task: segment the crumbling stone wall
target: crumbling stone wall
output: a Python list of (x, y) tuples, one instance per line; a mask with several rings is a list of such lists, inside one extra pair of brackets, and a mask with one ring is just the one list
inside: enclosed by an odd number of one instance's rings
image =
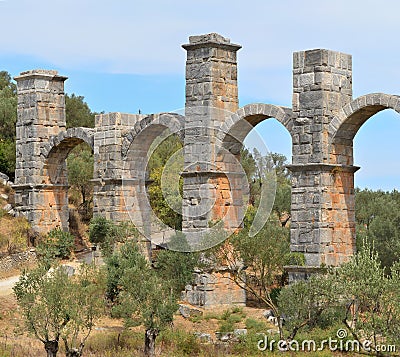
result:
[(15, 269), (21, 269), (21, 267), (28, 264), (33, 263), (36, 261), (36, 252), (34, 251), (25, 251), (27, 252), (23, 252), (10, 255), (3, 257), (0, 258), (0, 272), (5, 273), (11, 271)]
[(166, 129), (179, 134), (184, 144), (183, 197), (182, 202), (183, 230), (194, 243), (201, 238), (202, 232), (207, 231), (210, 221), (222, 219), (225, 228), (238, 228), (246, 207), (244, 178), (238, 159), (243, 140), (254, 125), (271, 118), (277, 119), (290, 133), (292, 140), (292, 163), (289, 167), (292, 173), (291, 250), (304, 253), (306, 260), (306, 268), (288, 267), (292, 278), (303, 278), (322, 265), (337, 265), (347, 260), (355, 251), (354, 174), (358, 168), (353, 164), (353, 138), (362, 124), (377, 112), (390, 108), (400, 113), (400, 100), (398, 96), (375, 93), (352, 100), (352, 59), (350, 55), (323, 49), (296, 52), (293, 56), (293, 96), (292, 109), (271, 104), (255, 103), (239, 108), (237, 80), (237, 51), (242, 47), (217, 34), (189, 37), (189, 43), (182, 47), (187, 51), (186, 72), (186, 101), (184, 117), (171, 114), (138, 115), (117, 113), (102, 114), (96, 117), (95, 129), (79, 128), (65, 130), (64, 77), (53, 71), (35, 70), (21, 73), (16, 79), (18, 88), (17, 159), (15, 186), (17, 211), (26, 216), (36, 230), (45, 232), (56, 226), (68, 229), (67, 186), (65, 160), (70, 150), (81, 142), (87, 142), (93, 149), (95, 159), (94, 182), (95, 186), (94, 213), (118, 221), (130, 219), (151, 236), (151, 211), (146, 199), (146, 164), (153, 141)]

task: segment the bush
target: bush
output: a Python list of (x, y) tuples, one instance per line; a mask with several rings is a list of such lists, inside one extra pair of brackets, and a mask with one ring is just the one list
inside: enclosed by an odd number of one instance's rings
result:
[[(160, 251), (157, 255), (156, 261), (154, 265), (158, 274), (164, 279), (172, 282), (174, 290), (178, 295), (184, 289), (186, 285), (192, 282), (193, 278), (193, 272), (196, 265), (198, 265), (199, 258), (199, 254), (194, 252), (187, 252), (175, 251), (167, 249)], [(185, 236), (181, 234), (177, 234), (171, 238), (171, 242), (167, 246), (174, 245), (181, 247), (188, 244)]]
[(62, 259), (66, 259), (71, 256), (71, 252), (74, 246), (74, 237), (68, 232), (64, 231), (59, 228), (57, 228), (50, 231), (40, 242), (37, 247), (37, 252), (39, 257), (45, 260), (51, 261), (57, 258)]
[(138, 231), (132, 223), (128, 222), (123, 222), (116, 224), (112, 221), (100, 216), (95, 216), (91, 221), (89, 227), (89, 238), (90, 242), (101, 245), (99, 246), (104, 256), (110, 257), (114, 249), (114, 245), (116, 242), (125, 243), (128, 239), (134, 237), (136, 240), (138, 236)]
[(267, 328), (266, 329), (266, 325), (264, 322), (260, 321), (251, 318), (247, 318), (245, 324), (247, 329), (252, 331), (255, 332), (265, 332)]
[(235, 328), (234, 327), (234, 323), (228, 320), (224, 320), (219, 323), (218, 331), (222, 333), (224, 333), (233, 332)]
[(194, 335), (185, 331), (179, 330), (164, 330), (160, 335), (160, 342), (164, 347), (168, 347), (169, 352), (170, 354), (172, 349), (174, 352), (173, 356), (183, 355), (188, 356), (198, 355), (200, 353), (201, 349), (200, 343)]

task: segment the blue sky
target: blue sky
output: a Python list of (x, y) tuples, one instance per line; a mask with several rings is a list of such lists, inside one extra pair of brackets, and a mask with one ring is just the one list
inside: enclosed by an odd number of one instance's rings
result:
[[(0, 0), (0, 69), (9, 71), (13, 76), (22, 71), (35, 68), (57, 69), (61, 74), (69, 77), (66, 86), (67, 92), (82, 95), (94, 111), (149, 112), (172, 111), (184, 107), (184, 74), (185, 52), (180, 46), (188, 41), (190, 35), (217, 32), (244, 46), (239, 53), (239, 91), (240, 105), (256, 102), (260, 102), (291, 106), (291, 84), (292, 51), (316, 48), (325, 48), (353, 54), (353, 97), (372, 92), (400, 94), (400, 49), (398, 45), (400, 2), (393, 0), (370, 1), (348, 0), (325, 1), (303, 0), (257, 1), (219, 0), (186, 1), (72, 0)], [(387, 190), (400, 189), (400, 161), (395, 153), (400, 152), (400, 117), (390, 110), (375, 116), (362, 127), (355, 140), (355, 164), (362, 167), (356, 175), (356, 184), (361, 187), (380, 188)], [(290, 138), (281, 126), (271, 119), (257, 128), (271, 150), (290, 156)]]

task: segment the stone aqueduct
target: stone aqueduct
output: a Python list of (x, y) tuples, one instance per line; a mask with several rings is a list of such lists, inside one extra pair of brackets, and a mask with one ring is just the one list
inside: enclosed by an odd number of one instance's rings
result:
[[(231, 170), (225, 156), (219, 154), (218, 148), (225, 147), (237, 156), (235, 145), (248, 134), (250, 126), (243, 124), (248, 123), (254, 126), (264, 120), (275, 118), (288, 130), (292, 139), (292, 163), (289, 167), (292, 177), (291, 250), (305, 253), (306, 268), (293, 268), (291, 273), (301, 276), (322, 265), (339, 265), (355, 252), (355, 223), (354, 174), (358, 168), (353, 163), (353, 139), (361, 125), (377, 112), (390, 108), (400, 113), (400, 97), (381, 93), (367, 94), (356, 99), (352, 99), (352, 59), (350, 55), (323, 49), (294, 52), (293, 57), (293, 98), (292, 109), (270, 104), (251, 104), (238, 108), (238, 98), (236, 53), (242, 47), (217, 34), (190, 37), (190, 43), (182, 46), (187, 52), (185, 117), (173, 113), (142, 115), (117, 113), (101, 114), (96, 117), (95, 128), (75, 128), (66, 130), (64, 92), (65, 77), (58, 75), (56, 71), (35, 70), (21, 73), (16, 79), (18, 88), (17, 160), (15, 184), (17, 210), (26, 217), (38, 231), (44, 232), (58, 226), (68, 229), (67, 177), (65, 160), (70, 150), (84, 141), (94, 150), (94, 213), (118, 221), (128, 220), (127, 203), (134, 223), (145, 227), (150, 208), (146, 198), (146, 158), (152, 143), (166, 128), (180, 135), (184, 144), (184, 161), (183, 230), (188, 233), (204, 228), (212, 218), (216, 218), (230, 208), (230, 219), (240, 216), (243, 204), (240, 198), (241, 192), (230, 187), (224, 172)], [(205, 213), (199, 208), (211, 197), (215, 197), (215, 189), (217, 194), (213, 208)], [(232, 114), (218, 115), (215, 108), (226, 110)], [(129, 174), (129, 185), (123, 185), (123, 176)], [(210, 193), (199, 195), (199, 186)], [(130, 197), (128, 204), (124, 197)]]

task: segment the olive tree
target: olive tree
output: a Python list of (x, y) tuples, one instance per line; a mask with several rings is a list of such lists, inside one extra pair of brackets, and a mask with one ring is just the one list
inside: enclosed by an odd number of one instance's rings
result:
[(68, 270), (58, 265), (47, 271), (47, 264), (40, 264), (38, 268), (23, 273), (13, 289), (18, 303), (21, 309), (28, 331), (43, 343), (48, 357), (55, 357), (58, 351), (60, 338), (64, 341), (68, 357), (77, 357), (81, 356), (85, 342), (92, 329), (95, 318), (99, 316), (102, 310), (102, 297), (104, 293), (101, 282), (101, 277), (94, 267), (84, 267), (80, 273), (75, 276), (69, 276)]
[(140, 252), (136, 243), (129, 240), (117, 251), (107, 260), (109, 285), (113, 287), (114, 299), (115, 304), (113, 311), (116, 316), (123, 317), (127, 326), (134, 326), (143, 325), (145, 329), (145, 335), (144, 339), (145, 345), (144, 351), (146, 356), (155, 356), (155, 342), (158, 335), (161, 331), (172, 323), (174, 313), (178, 307), (176, 294), (169, 281), (164, 279), (152, 268), (150, 264)]

